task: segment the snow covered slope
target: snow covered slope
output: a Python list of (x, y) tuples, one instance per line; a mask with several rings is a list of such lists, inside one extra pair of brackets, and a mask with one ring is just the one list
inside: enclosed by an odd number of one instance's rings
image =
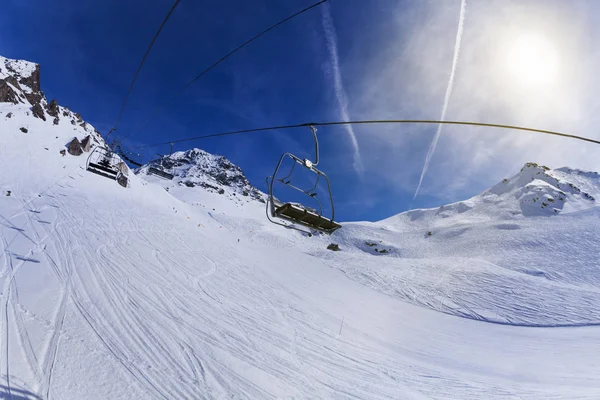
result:
[[(200, 206), (208, 210), (223, 214), (224, 204), (228, 215), (237, 217), (247, 215), (252, 218), (258, 215), (257, 211), (265, 208), (265, 194), (256, 189), (246, 178), (241, 168), (222, 156), (210, 154), (203, 150), (195, 148), (184, 152), (176, 152), (153, 161), (136, 170), (136, 174), (146, 181), (160, 185), (175, 197), (187, 203)], [(171, 181), (148, 173), (151, 167), (162, 170), (175, 176)], [(251, 211), (245, 211), (248, 207)]]
[[(564, 168), (553, 170), (528, 162), (515, 176), (504, 180), (481, 194), (467, 200), (433, 209), (409, 211), (376, 223), (349, 223), (334, 237), (344, 252), (335, 256), (334, 266), (361, 283), (403, 300), (454, 315), (496, 323), (531, 326), (567, 326), (600, 325), (600, 258), (596, 249), (600, 239), (600, 208), (595, 200), (600, 197), (600, 174)], [(367, 261), (374, 255), (379, 256), (377, 263)]]
[[(0, 397), (19, 399), (222, 399), (308, 398), (313, 399), (491, 399), (600, 399), (600, 369), (596, 353), (600, 332), (597, 311), (600, 276), (595, 248), (600, 238), (598, 207), (581, 192), (597, 198), (596, 174), (564, 169), (545, 172), (560, 183), (528, 169), (521, 174), (531, 174), (552, 187), (539, 196), (567, 196), (559, 211), (523, 211), (539, 205), (520, 202), (532, 181), (539, 188), (545, 185), (518, 175), (505, 184), (466, 202), (472, 208), (452, 205), (446, 210), (416, 210), (376, 223), (348, 223), (331, 237), (308, 237), (264, 222), (264, 203), (239, 193), (243, 186), (223, 185), (224, 195), (199, 185), (179, 185), (179, 180), (216, 185), (213, 174), (190, 173), (199, 163), (182, 163), (176, 181), (157, 184), (156, 177), (132, 176), (127, 190), (108, 179), (84, 171), (85, 158), (58, 154), (71, 138), (91, 131), (62, 117), (57, 125), (33, 116), (31, 102), (0, 102), (0, 248)], [(341, 252), (325, 250), (331, 240), (340, 244)], [(580, 190), (568, 190), (569, 182)]]

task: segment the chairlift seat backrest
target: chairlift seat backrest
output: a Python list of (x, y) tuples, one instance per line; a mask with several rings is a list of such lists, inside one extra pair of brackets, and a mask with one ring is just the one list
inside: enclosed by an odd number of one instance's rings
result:
[(166, 172), (163, 170), (153, 167), (149, 167), (148, 170), (148, 174), (157, 176), (168, 180), (172, 180), (174, 177), (174, 175)]
[(115, 164), (115, 155), (110, 149), (101, 147), (96, 147), (91, 153), (87, 160), (86, 170), (95, 174), (105, 177), (109, 179), (116, 180), (119, 174), (119, 170)]

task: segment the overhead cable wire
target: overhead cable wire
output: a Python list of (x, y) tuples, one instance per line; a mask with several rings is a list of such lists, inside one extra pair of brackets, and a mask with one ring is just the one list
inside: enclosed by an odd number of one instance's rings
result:
[(250, 38), (229, 52), (206, 68), (187, 83), (177, 92), (173, 95), (162, 105), (155, 109), (153, 116), (144, 122), (135, 132), (136, 133), (142, 130), (149, 122), (151, 118), (157, 115), (172, 101), (211, 70), (237, 52), (255, 40), (283, 24), (304, 13), (324, 3), (329, 0), (321, 0), (285, 18)]
[(165, 25), (177, 6), (181, 0), (175, 0), (175, 1), (171, 8), (167, 14), (156, 32), (141, 61), (135, 73), (119, 113), (115, 126), (111, 128), (107, 136), (107, 140), (112, 131), (116, 131), (119, 125), (127, 103), (136, 81), (139, 74), (153, 46)]
[(579, 140), (588, 142), (600, 145), (600, 141), (590, 138), (554, 131), (511, 125), (491, 123), (464, 121), (438, 120), (424, 120), (396, 119), (394, 120), (366, 120), (344, 121), (316, 122), (311, 122), (298, 124), (286, 125), (222, 132), (193, 137), (146, 145), (136, 146), (133, 148), (140, 149), (161, 146), (173, 143), (181, 143), (191, 141), (242, 134), (262, 132), (266, 131), (281, 130), (312, 126), (327, 126), (346, 125), (351, 124), (355, 125), (368, 124), (439, 124), (488, 127), (533, 132)]

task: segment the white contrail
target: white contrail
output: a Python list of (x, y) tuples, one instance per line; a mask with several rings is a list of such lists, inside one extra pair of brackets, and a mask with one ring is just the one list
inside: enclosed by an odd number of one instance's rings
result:
[[(466, 9), (466, 0), (461, 0), (461, 5), (459, 17), (459, 21), (457, 30), (452, 66), (450, 75), (446, 91), (440, 120), (444, 120), (445, 118), (453, 87), (454, 80), (460, 48)], [(442, 130), (443, 124), (439, 124), (436, 132), (428, 151), (418, 185), (413, 200), (417, 197), (424, 177), (427, 172), (429, 164), (434, 153)]]
[[(321, 8), (322, 12), (322, 24), (324, 30), (332, 68), (335, 92), (340, 111), (340, 115), (343, 121), (350, 121), (348, 110), (348, 102), (345, 90), (343, 85), (339, 63), (337, 47), (337, 37), (328, 3), (324, 3)], [(363, 175), (364, 169), (356, 136), (351, 125), (346, 125), (345, 127), (351, 140), (354, 151), (354, 156), (353, 165), (355, 170), (359, 175)]]

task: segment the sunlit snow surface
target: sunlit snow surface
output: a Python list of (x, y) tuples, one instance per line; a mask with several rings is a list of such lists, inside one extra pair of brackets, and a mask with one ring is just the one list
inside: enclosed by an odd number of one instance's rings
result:
[[(190, 188), (153, 177), (132, 177), (129, 190), (84, 170), (85, 158), (58, 154), (73, 136), (85, 133), (65, 120), (56, 126), (26, 115), (27, 107), (0, 104), (0, 220), (1, 238), (0, 397), (70, 399), (183, 399), (222, 398), (249, 399), (291, 398), (354, 399), (503, 399), (600, 399), (600, 274), (597, 246), (600, 241), (600, 213), (595, 200), (587, 199), (581, 192), (600, 199), (597, 175), (578, 171), (548, 171), (532, 166), (478, 197), (440, 209), (412, 211), (377, 223), (350, 223), (331, 237), (308, 237), (265, 223), (263, 203), (234, 199), (232, 193), (210, 193), (200, 187)], [(325, 250), (331, 241), (340, 244), (340, 252)], [(580, 192), (563, 185), (558, 180), (574, 184)], [(541, 207), (550, 195), (554, 205)]]

